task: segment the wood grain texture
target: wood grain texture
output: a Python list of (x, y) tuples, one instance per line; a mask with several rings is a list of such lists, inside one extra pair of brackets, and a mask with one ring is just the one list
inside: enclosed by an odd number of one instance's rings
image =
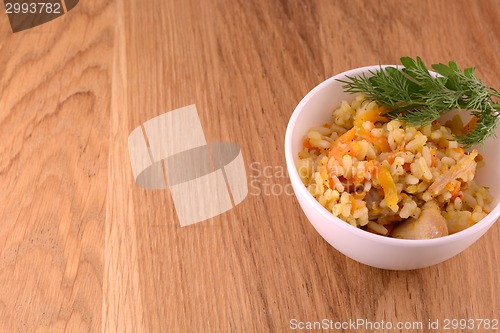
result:
[[(429, 63), (455, 60), (463, 66), (476, 66), (479, 76), (489, 85), (500, 87), (500, 4), (498, 0), (350, 1), (138, 1), (113, 0), (107, 1), (81, 1), (71, 12), (47, 24), (13, 35), (5, 19), (0, 21), (0, 331), (41, 332), (169, 332), (290, 331), (290, 320), (313, 321), (325, 318), (338, 321), (361, 318), (377, 321), (424, 321), (448, 318), (500, 318), (499, 272), (500, 258), (498, 223), (473, 246), (449, 261), (426, 269), (404, 272), (383, 271), (354, 262), (333, 249), (314, 231), (291, 194), (284, 166), (283, 145), (286, 125), (295, 106), (310, 89), (328, 77), (351, 68), (375, 64), (396, 63), (401, 55), (420, 55)], [(207, 141), (229, 141), (240, 144), (247, 168), (250, 192), (246, 200), (229, 212), (186, 228), (180, 228), (169, 191), (146, 191), (135, 186), (129, 162), (127, 139), (129, 132), (154, 116), (195, 102)]]
[(132, 203), (131, 189), (134, 185), (130, 175), (130, 171), (124, 167), (128, 150), (126, 145), (128, 134), (125, 129), (128, 128), (128, 99), (126, 94), (127, 76), (124, 24), (124, 8), (122, 2), (117, 2), (115, 7), (116, 21), (113, 58), (113, 75), (109, 141), (110, 146), (108, 163), (109, 167), (108, 174), (105, 233), (103, 297), (102, 310), (102, 324), (103, 332), (124, 332), (128, 331), (143, 332), (143, 313), (142, 302), (139, 285), (136, 226), (134, 222), (134, 207)]
[(84, 4), (70, 18), (64, 17), (25, 33), (12, 34), (3, 26), (1, 42), (0, 91), (0, 141), (0, 221), (0, 331), (98, 331), (101, 327), (104, 231), (107, 180), (109, 115), (111, 92), (112, 58), (99, 56), (113, 51), (114, 27), (110, 3), (89, 6)]

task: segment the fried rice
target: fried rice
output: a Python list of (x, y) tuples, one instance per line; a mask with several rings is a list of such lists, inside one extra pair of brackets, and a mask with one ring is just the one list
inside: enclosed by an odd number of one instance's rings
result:
[[(296, 166), (301, 180), (317, 201), (335, 216), (356, 227), (382, 235), (403, 238), (435, 238), (458, 232), (478, 222), (490, 212), (489, 204), (492, 200), (486, 188), (475, 183), (473, 179), (477, 168), (483, 163), (482, 156), (475, 150), (468, 152), (460, 147), (454, 135), (464, 129), (459, 117), (444, 125), (436, 121), (426, 126), (412, 126), (398, 120), (392, 120), (384, 115), (387, 109), (374, 101), (369, 101), (362, 95), (357, 95), (351, 103), (344, 101), (332, 113), (331, 121), (310, 129), (303, 141), (303, 149), (299, 152)], [(433, 232), (423, 235), (407, 235), (415, 232), (420, 221), (427, 219), (434, 223), (441, 218), (444, 224), (434, 228)], [(438, 210), (433, 214), (425, 210)], [(411, 222), (412, 226), (403, 226)]]

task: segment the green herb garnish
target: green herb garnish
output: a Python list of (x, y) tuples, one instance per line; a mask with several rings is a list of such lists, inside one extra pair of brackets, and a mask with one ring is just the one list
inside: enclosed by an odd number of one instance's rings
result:
[(396, 118), (412, 124), (425, 126), (450, 111), (456, 109), (467, 110), (478, 119), (475, 126), (467, 132), (457, 137), (457, 141), (466, 147), (470, 147), (477, 144), (483, 144), (487, 137), (495, 137), (495, 131), (500, 111), (500, 104), (494, 101), (493, 97), (500, 98), (499, 91), (482, 83), (474, 74), (475, 68), (466, 68), (462, 72), (456, 62), (451, 61), (446, 65), (441, 63), (430, 66), (440, 75), (433, 77), (420, 57), (415, 60), (409, 57), (400, 58), (403, 68), (387, 67), (375, 71), (370, 71), (371, 76), (347, 77), (348, 80), (337, 80), (343, 83), (345, 91), (352, 93), (364, 93), (368, 99), (374, 100), (391, 108), (387, 115), (392, 118)]

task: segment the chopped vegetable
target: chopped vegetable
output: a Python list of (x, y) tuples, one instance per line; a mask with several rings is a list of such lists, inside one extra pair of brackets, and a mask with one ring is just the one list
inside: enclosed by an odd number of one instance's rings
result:
[(378, 169), (378, 177), (377, 179), (384, 192), (384, 198), (387, 205), (392, 211), (396, 212), (398, 209), (398, 202), (397, 189), (391, 174), (387, 168), (381, 165)]

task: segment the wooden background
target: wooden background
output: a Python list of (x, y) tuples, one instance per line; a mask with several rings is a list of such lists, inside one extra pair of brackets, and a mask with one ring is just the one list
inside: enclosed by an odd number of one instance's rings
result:
[[(500, 225), (496, 223), (482, 239), (458, 256), (437, 266), (415, 271), (384, 271), (353, 262), (329, 246), (310, 226), (293, 196), (269, 194), (287, 186), (283, 145), (286, 124), (296, 104), (315, 85), (334, 74), (359, 66), (394, 63), (403, 55), (421, 56), (429, 63), (455, 60), (463, 66), (476, 66), (480, 77), (488, 84), (500, 88), (500, 0), (311, 1), (161, 1), (110, 1), (83, 1), (66, 15), (36, 28), (12, 34), (5, 14), (0, 12), (0, 331), (57, 332), (205, 332), (290, 331), (290, 320), (311, 321), (327, 318), (337, 321), (364, 318), (374, 321), (424, 321), (449, 318), (500, 318), (500, 246)], [(154, 116), (195, 102), (208, 141), (229, 141), (241, 144), (249, 179), (254, 181), (247, 199), (231, 211), (201, 223), (181, 229), (168, 191), (145, 191), (135, 186), (129, 162), (127, 138), (132, 129)]]

